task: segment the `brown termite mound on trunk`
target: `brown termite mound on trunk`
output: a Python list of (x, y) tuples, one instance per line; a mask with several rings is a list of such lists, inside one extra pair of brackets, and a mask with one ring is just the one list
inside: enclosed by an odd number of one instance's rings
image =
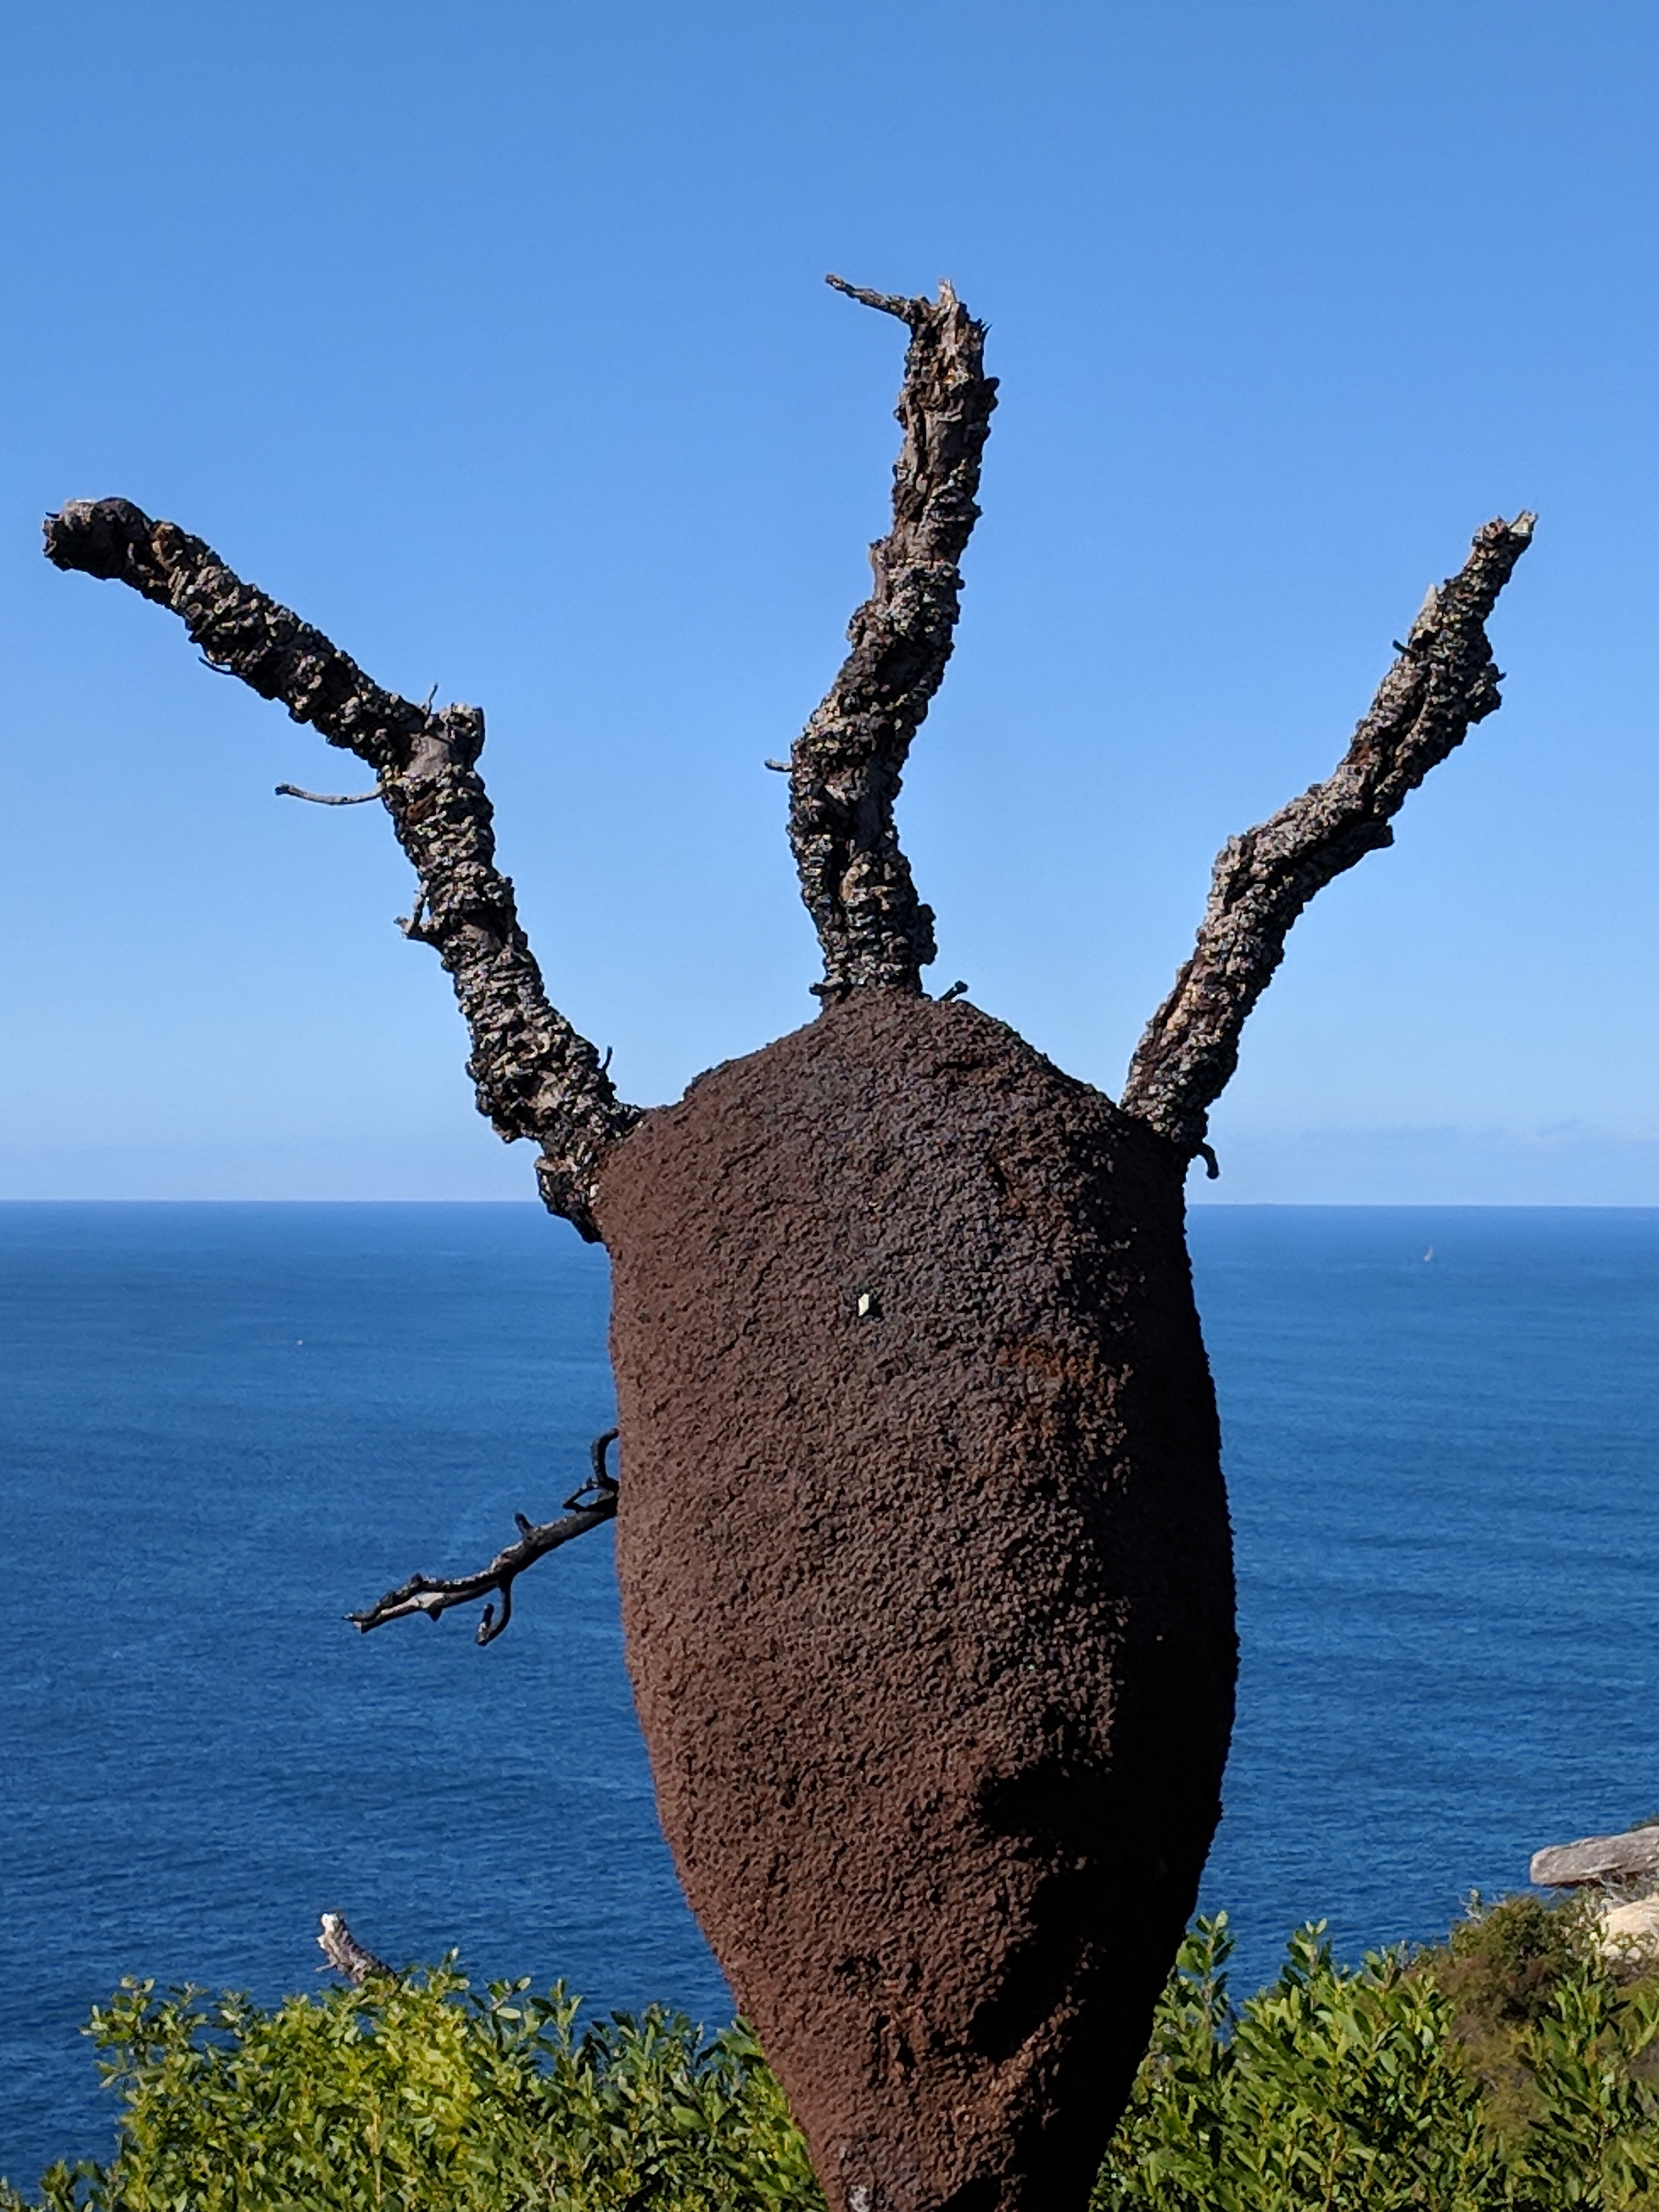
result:
[[(467, 1024), (479, 1106), (503, 1136), (534, 1140), (544, 1203), (611, 1250), (624, 1475), (618, 1547), (629, 1655), (664, 1816), (691, 1899), (805, 2125), (835, 2212), (1084, 2212), (1097, 2156), (1124, 2102), (1213, 1828), (1233, 1692), (1232, 1590), (1214, 1408), (1183, 1247), (1182, 1182), (1237, 1060), (1240, 1032), (1310, 897), (1391, 834), (1403, 799), (1499, 701), (1485, 623), (1533, 530), (1529, 514), (1482, 527), (1462, 569), (1427, 597), (1334, 773), (1221, 851), (1194, 950), (1145, 1034), (1115, 1106), (972, 1006), (921, 995), (934, 933), (898, 844), (893, 809), (908, 746), (945, 672), (995, 385), (983, 372), (983, 328), (945, 285), (937, 301), (854, 292), (909, 327), (892, 516), (841, 673), (791, 752), (789, 836), (824, 957), (821, 1018), (647, 1115), (620, 1100), (597, 1052), (550, 1004), (495, 858), (478, 709), (422, 706), (380, 689), (324, 636), (233, 573), (204, 543), (120, 500), (73, 503), (47, 522), (47, 555), (61, 567), (122, 581), (180, 616), (200, 653), (368, 765), (416, 880), (404, 933), (438, 951)], [(492, 1595), (478, 1641), (502, 1632), (516, 1577), (540, 1556), (618, 1514), (605, 1437), (586, 1487), (471, 1576), (411, 1578), (354, 1619), (361, 1628)]]
[(662, 1814), (690, 1899), (786, 2087), (832, 2203), (880, 2212), (1082, 2205), (1145, 2039), (1146, 2018), (1188, 1915), (1218, 1812), (1235, 1675), (1230, 1551), (1214, 1406), (1183, 1247), (1183, 1154), (974, 1007), (866, 989), (754, 1056), (715, 1070), (617, 1148), (600, 1179), (598, 1218), (614, 1263), (613, 1346), (626, 1456), (617, 1534), (629, 1656)]

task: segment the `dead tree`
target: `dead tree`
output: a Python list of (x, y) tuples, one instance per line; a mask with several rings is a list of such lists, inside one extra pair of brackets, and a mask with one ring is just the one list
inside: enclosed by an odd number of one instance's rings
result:
[(1221, 853), (1194, 951), (1142, 1039), (1118, 1103), (1068, 1076), (957, 993), (923, 994), (933, 933), (897, 841), (893, 811), (908, 748), (945, 672), (995, 385), (982, 371), (983, 329), (957, 300), (890, 297), (838, 286), (908, 325), (892, 516), (840, 676), (792, 750), (789, 834), (825, 961), (817, 1020), (648, 1113), (621, 1103), (594, 1049), (551, 1007), (494, 854), (477, 709), (418, 705), (378, 688), (333, 644), (230, 571), (204, 543), (119, 500), (70, 505), (46, 526), (57, 564), (125, 582), (179, 615), (201, 653), (368, 765), (417, 879), (405, 932), (438, 951), (468, 1024), (478, 1104), (503, 1137), (533, 1140), (544, 1203), (609, 1249), (624, 1479), (618, 1492), (599, 1455), (593, 1486), (473, 1577), (414, 1579), (357, 1617), (360, 1626), (495, 1592), (502, 1605), (530, 1559), (615, 1514), (629, 1663), (665, 1823), (690, 1899), (788, 2093), (839, 2212), (1038, 2212), (1080, 2208), (1134, 2070), (1216, 1822), (1236, 1676), (1231, 1571), (1215, 1408), (1184, 1250), (1183, 1181), (1292, 921), (1320, 886), (1381, 845), (1404, 798), (1500, 701), (1484, 623), (1533, 530), (1530, 514), (1483, 526), (1462, 569), (1428, 596), (1335, 772)]

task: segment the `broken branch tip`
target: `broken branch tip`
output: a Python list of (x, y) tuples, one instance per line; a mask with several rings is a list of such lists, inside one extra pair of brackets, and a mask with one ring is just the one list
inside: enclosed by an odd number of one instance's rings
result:
[(823, 280), (832, 288), (862, 304), (900, 319), (914, 329), (928, 310), (931, 303), (925, 300), (883, 294), (870, 289), (855, 285), (831, 272)]

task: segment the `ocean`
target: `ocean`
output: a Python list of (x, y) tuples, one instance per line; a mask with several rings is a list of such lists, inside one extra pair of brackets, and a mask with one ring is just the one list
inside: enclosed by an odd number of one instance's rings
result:
[[(611, 1422), (605, 1258), (531, 1205), (0, 1205), (0, 1468), (8, 1621), (0, 1654), (0, 1841), (5, 1956), (0, 1983), (0, 2172), (28, 2187), (50, 2159), (107, 2153), (114, 2117), (78, 2027), (125, 1973), (277, 1995), (314, 1984), (316, 1915), (339, 1911), (368, 1946), (398, 1963), (457, 1951), (475, 1978), (562, 1976), (599, 2012), (662, 2001), (717, 2025), (731, 2000), (680, 1895), (659, 1832), (623, 1662), (609, 1530), (544, 1561), (520, 1584), (511, 1629), (479, 1651), (469, 1613), (357, 1635), (341, 1617), (411, 1572), (481, 1565), (512, 1533), (514, 1510), (547, 1518), (586, 1474), (589, 1440)], [(1242, 1582), (1240, 1719), (1202, 1908), (1231, 1913), (1241, 1988), (1268, 1978), (1291, 1926), (1324, 1917), (1340, 1955), (1442, 1934), (1468, 1893), (1521, 1887), (1533, 1849), (1659, 1813), (1658, 1210), (1212, 1207), (1193, 1213), (1194, 1271), (1220, 1400)]]

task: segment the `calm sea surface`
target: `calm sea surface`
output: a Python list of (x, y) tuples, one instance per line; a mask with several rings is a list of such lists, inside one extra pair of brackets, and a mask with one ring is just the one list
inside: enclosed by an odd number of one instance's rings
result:
[[(30, 2185), (49, 2158), (106, 2151), (112, 2122), (77, 2027), (125, 1972), (278, 1994), (312, 1984), (316, 1914), (332, 1908), (394, 1961), (459, 1952), (476, 1977), (563, 1975), (600, 2010), (664, 2000), (715, 2023), (730, 2000), (678, 1893), (659, 1831), (623, 1668), (609, 1531), (583, 1540), (526, 1578), (507, 1637), (478, 1652), (465, 1614), (356, 1636), (339, 1617), (411, 1571), (481, 1564), (510, 1534), (515, 1509), (544, 1518), (584, 1476), (588, 1440), (611, 1421), (605, 1260), (531, 1206), (27, 1205), (0, 1206), (0, 1469), (8, 1625), (1, 1651), (0, 2172)], [(1443, 1931), (1464, 1892), (1520, 1885), (1533, 1847), (1659, 1812), (1659, 1211), (1212, 1208), (1192, 1222), (1199, 1291), (1222, 1407), (1243, 1583), (1241, 1718), (1204, 1905), (1232, 1912), (1245, 1984), (1267, 1978), (1293, 1923), (1328, 1916), (1340, 1953)]]

